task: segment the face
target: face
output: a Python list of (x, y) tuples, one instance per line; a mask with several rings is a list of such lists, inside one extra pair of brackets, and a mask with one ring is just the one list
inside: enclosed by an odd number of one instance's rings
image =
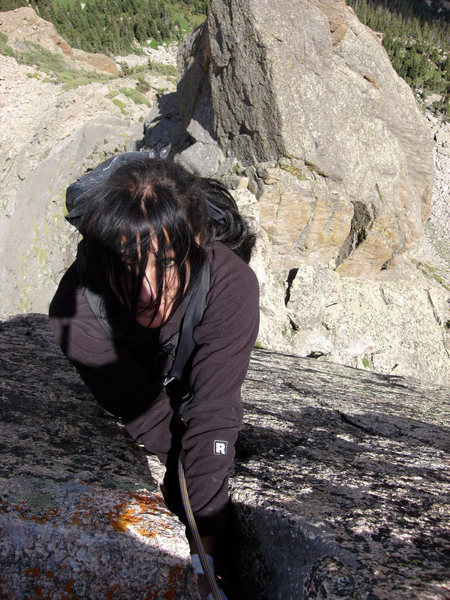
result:
[(138, 314), (137, 321), (142, 325), (149, 327), (159, 327), (169, 318), (174, 306), (175, 301), (179, 286), (179, 275), (174, 256), (173, 250), (168, 250), (162, 259), (163, 263), (162, 265), (164, 273), (164, 286), (160, 305), (157, 311), (151, 306), (153, 301), (157, 296), (158, 289), (157, 270), (157, 259), (153, 251), (149, 255), (146, 270), (138, 300), (137, 309)]

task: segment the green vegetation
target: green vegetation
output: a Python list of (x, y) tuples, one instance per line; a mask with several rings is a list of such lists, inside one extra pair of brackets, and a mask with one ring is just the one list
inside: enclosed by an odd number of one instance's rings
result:
[(122, 114), (125, 115), (126, 113), (126, 104), (118, 99), (119, 98), (115, 98), (112, 100), (114, 104), (120, 108)]
[(144, 104), (150, 107), (151, 105), (148, 99), (144, 95), (144, 94), (137, 89), (134, 88), (124, 87), (119, 88), (119, 92), (125, 96), (130, 99), (136, 104)]
[(131, 67), (125, 62), (120, 62), (121, 74), (125, 77), (136, 76), (138, 81), (137, 87), (142, 91), (147, 91), (151, 87), (145, 79), (145, 75), (156, 76), (164, 76), (175, 84), (176, 80), (177, 70), (175, 66), (162, 63), (149, 59), (146, 65), (139, 65)]
[(300, 181), (306, 181), (307, 177), (304, 176), (299, 169), (291, 165), (281, 164), (279, 165), (281, 169), (286, 171), (297, 178)]
[(158, 61), (148, 60), (148, 72), (152, 75), (159, 75), (164, 76), (170, 78), (176, 78), (177, 74), (177, 68), (173, 65), (157, 62)]
[(416, 267), (419, 270), (425, 275), (432, 278), (443, 287), (448, 291), (450, 291), (450, 287), (443, 277), (436, 273), (437, 269), (432, 266), (412, 258), (412, 262)]
[(436, 112), (442, 112), (448, 119), (450, 116), (450, 84), (448, 76), (448, 70), (450, 59), (450, 50), (448, 21), (450, 15), (448, 10), (443, 10), (438, 1), (432, 0), (430, 6), (423, 0), (347, 0), (347, 4), (353, 7), (359, 19), (373, 30), (382, 33), (383, 43), (397, 72), (416, 92), (423, 99), (432, 94), (438, 94), (442, 97), (433, 107)]
[[(63, 90), (67, 90), (96, 81), (106, 81), (112, 77), (102, 74), (75, 69), (67, 66), (62, 55), (53, 53), (34, 43), (24, 43), (22, 51), (12, 50), (6, 43), (5, 36), (0, 36), (0, 54), (6, 54), (14, 57), (19, 63), (34, 67), (48, 76), (47, 81), (57, 84), (62, 84)], [(29, 77), (35, 77), (39, 78), (38, 74), (29, 74)]]
[(0, 54), (15, 57), (15, 53), (13, 49), (7, 44), (8, 39), (6, 35), (4, 33), (0, 32)]

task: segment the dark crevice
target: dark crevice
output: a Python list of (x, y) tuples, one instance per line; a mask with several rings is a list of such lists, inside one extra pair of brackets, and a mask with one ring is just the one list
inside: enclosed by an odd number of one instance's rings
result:
[(366, 427), (360, 423), (357, 422), (352, 419), (347, 415), (339, 411), (336, 411), (339, 416), (343, 422), (349, 425), (358, 429), (367, 434), (372, 436), (381, 435), (379, 432), (374, 431), (367, 427)]
[(299, 330), (299, 326), (290, 318), (289, 320), (291, 328), (294, 332), (297, 332)]
[(254, 132), (250, 131), (245, 125), (246, 124), (241, 124), (239, 131), (239, 135), (247, 135), (253, 138)]
[(358, 201), (353, 202), (354, 212), (351, 223), (350, 231), (346, 239), (339, 250), (336, 260), (336, 267), (337, 267), (349, 258), (360, 244), (366, 239), (367, 233), (371, 226), (374, 220), (374, 212), (373, 207), (368, 206), (362, 202)]
[(287, 306), (288, 303), (290, 299), (290, 295), (292, 284), (298, 272), (298, 268), (292, 268), (294, 269), (290, 269), (287, 279), (286, 284), (285, 305)]

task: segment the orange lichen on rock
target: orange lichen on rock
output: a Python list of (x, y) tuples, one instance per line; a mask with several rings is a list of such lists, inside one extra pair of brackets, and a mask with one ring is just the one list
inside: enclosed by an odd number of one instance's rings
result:
[(109, 589), (106, 594), (105, 599), (109, 600), (114, 598), (118, 592), (123, 592), (122, 586), (118, 583), (117, 584), (111, 585)]
[(182, 567), (178, 564), (177, 564), (169, 568), (168, 575), (168, 588), (163, 597), (167, 600), (176, 600), (176, 594), (173, 587), (176, 583), (184, 585), (185, 588), (187, 588), (187, 583), (185, 579)]
[(78, 596), (74, 595), (73, 589), (74, 581), (73, 579), (69, 579), (66, 583), (65, 586), (65, 590), (67, 595), (63, 595), (61, 599), (62, 600), (78, 600)]
[(32, 576), (36, 577), (36, 579), (40, 580), (41, 573), (39, 569), (35, 568), (28, 568), (26, 569), (25, 570), (25, 576), (28, 577)]
[(92, 500), (93, 499), (89, 498), (90, 505), (88, 506), (85, 504), (79, 503), (76, 507), (76, 509), (71, 518), (72, 522), (77, 525), (82, 525), (86, 523), (89, 519), (95, 512), (95, 508), (92, 505)]
[[(47, 523), (50, 518), (54, 516), (59, 516), (59, 511), (58, 507), (53, 509), (47, 509), (43, 515), (41, 516), (35, 515), (31, 515), (29, 518), (37, 523), (43, 524)], [(53, 524), (54, 526), (58, 526), (58, 522), (54, 522)]]
[(157, 535), (155, 531), (149, 530), (148, 523), (145, 522), (145, 517), (149, 514), (155, 515), (167, 509), (160, 500), (145, 495), (129, 493), (126, 500), (117, 505), (108, 512), (110, 523), (116, 531), (124, 532), (132, 528), (140, 535), (147, 537), (154, 537)]

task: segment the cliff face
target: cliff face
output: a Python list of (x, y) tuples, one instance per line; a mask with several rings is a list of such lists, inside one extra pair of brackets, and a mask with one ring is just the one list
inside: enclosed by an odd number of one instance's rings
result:
[[(372, 374), (364, 371), (265, 351), (254, 351), (243, 393), (245, 414), (231, 487), (233, 527), (225, 555), (235, 579), (231, 598), (266, 600), (304, 599), (363, 600), (448, 599), (449, 586), (446, 544), (448, 517), (449, 388), (421, 384), (405, 378)], [(193, 600), (197, 597), (182, 526), (165, 508), (156, 482), (161, 480), (161, 466), (153, 459), (147, 463), (145, 453), (129, 439), (123, 427), (99, 408), (54, 343), (45, 315), (29, 314), (0, 322), (0, 381), (0, 445), (3, 452), (0, 473), (0, 594), (11, 600), (29, 597), (75, 597), (95, 600), (141, 598)]]
[[(231, 13), (222, 15), (224, 3), (214, 3), (210, 22), (183, 46), (179, 91), (156, 98), (162, 88), (175, 89), (165, 78), (144, 74), (151, 87), (145, 96), (152, 107), (135, 103), (122, 90), (134, 91), (138, 80), (122, 77), (65, 91), (37, 68), (18, 64), (12, 56), (0, 56), (0, 137), (1, 200), (0, 207), (0, 313), (45, 312), (60, 277), (74, 257), (78, 237), (64, 219), (64, 192), (74, 179), (117, 151), (172, 144), (171, 156), (204, 175), (223, 178), (258, 233), (258, 245), (253, 264), (261, 285), (261, 325), (259, 342), (262, 347), (392, 374), (406, 375), (429, 381), (450, 382), (450, 271), (448, 183), (450, 133), (448, 125), (433, 125), (436, 171), (430, 217), (424, 222), (425, 235), (415, 241), (428, 205), (429, 138), (410, 91), (395, 74), (375, 36), (358, 22), (343, 1), (289, 3), (294, 24), (300, 20), (298, 40), (291, 26), (276, 14), (278, 4), (253, 1), (229, 5)], [(34, 39), (65, 57), (50, 25), (32, 16), (28, 8), (1, 14), (0, 29), (16, 49)], [(304, 156), (285, 153), (276, 160), (243, 164), (234, 155), (244, 142), (254, 144), (261, 143), (254, 152), (258, 162), (267, 144), (282, 148), (289, 136), (306, 150)], [(214, 123), (226, 123), (234, 115), (220, 149)], [(267, 116), (283, 109), (284, 121)], [(218, 33), (209, 45), (208, 30)], [(404, 186), (411, 186), (411, 194), (403, 195)], [(411, 127), (418, 133), (411, 143)], [(264, 23), (273, 12), (270, 27)]]
[[(180, 74), (178, 88), (181, 118), (196, 144), (181, 154), (182, 159), (202, 170), (204, 153), (212, 156), (214, 139), (223, 151), (223, 166), (234, 159), (248, 179), (235, 182), (236, 187), (248, 186), (258, 199), (254, 206), (266, 266), (254, 263), (263, 283), (261, 343), (266, 347), (384, 372), (450, 382), (450, 254), (448, 248), (448, 172), (435, 179), (433, 207), (433, 153), (429, 124), (417, 106), (412, 91), (395, 72), (377, 36), (360, 22), (342, 0), (325, 1), (291, 0), (282, 6), (271, 0), (247, 0), (243, 2), (212, 2), (207, 22), (183, 42), (179, 55)], [(448, 134), (441, 147), (448, 168)], [(442, 181), (447, 193), (438, 190)], [(427, 237), (424, 245), (424, 221)]]

